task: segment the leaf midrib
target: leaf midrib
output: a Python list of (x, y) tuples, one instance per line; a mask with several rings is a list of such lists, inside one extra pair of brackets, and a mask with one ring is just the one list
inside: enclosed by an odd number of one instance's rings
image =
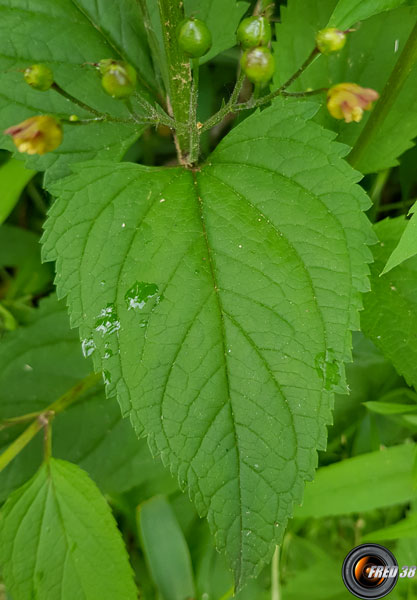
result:
[(238, 566), (235, 577), (236, 589), (239, 589), (242, 574), (243, 550), (243, 513), (241, 478), (241, 464), (242, 460), (241, 456), (239, 440), (236, 428), (233, 406), (230, 390), (229, 372), (227, 362), (226, 334), (224, 320), (224, 312), (217, 282), (215, 263), (208, 237), (204, 215), (204, 208), (202, 200), (200, 196), (198, 179), (194, 171), (193, 174), (193, 190), (195, 197), (203, 237), (207, 251), (208, 261), (212, 281), (218, 310), (220, 324), (223, 353), (224, 371), (227, 389), (228, 402), (231, 416), (237, 461), (237, 474), (238, 488), (239, 510), (239, 521), (240, 525), (239, 530), (239, 551)]

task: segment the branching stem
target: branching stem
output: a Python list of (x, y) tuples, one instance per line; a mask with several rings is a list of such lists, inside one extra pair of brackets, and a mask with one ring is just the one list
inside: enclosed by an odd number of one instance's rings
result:
[[(43, 411), (39, 413), (35, 413), (35, 420), (27, 428), (0, 456), (0, 472), (19, 454), (36, 435), (41, 429), (46, 427), (49, 422), (56, 414), (64, 411), (67, 407), (76, 402), (85, 391), (97, 384), (102, 376), (95, 374), (90, 374), (69, 390)], [(45, 454), (46, 460), (50, 455), (50, 430), (45, 435)], [(26, 421), (33, 416), (33, 413), (29, 415), (24, 415), (14, 419), (15, 423), (22, 422), (26, 417)], [(10, 424), (10, 419), (5, 422)], [(0, 425), (4, 426), (4, 422)]]
[[(234, 113), (263, 106), (269, 103), (278, 96), (295, 97), (306, 97), (327, 91), (327, 88), (322, 88), (315, 90), (311, 90), (304, 92), (285, 92), (285, 91), (312, 63), (320, 53), (317, 48), (314, 48), (308, 57), (300, 67), (287, 81), (274, 91), (260, 98), (256, 98), (255, 95), (245, 103), (237, 103), (237, 99), (234, 96), (238, 83), (228, 103), (223, 107), (204, 124), (200, 132), (202, 132), (212, 128), (220, 122), (230, 113)], [(240, 88), (237, 97), (243, 83), (244, 76), (240, 83)]]
[(143, 117), (135, 113), (132, 107), (130, 100), (126, 101), (131, 119), (125, 119), (113, 116), (107, 113), (102, 113), (73, 96), (54, 82), (52, 87), (56, 92), (82, 109), (96, 116), (91, 119), (81, 119), (74, 121), (64, 119), (60, 119), (70, 125), (84, 125), (99, 122), (134, 123), (140, 125), (157, 125), (162, 124), (166, 125), (172, 129), (176, 128), (175, 121), (170, 117), (165, 112), (158, 104), (154, 106), (137, 93), (134, 94), (145, 113)]
[(234, 107), (236, 106), (240, 93), (242, 89), (245, 78), (245, 74), (241, 71), (238, 78), (233, 91), (228, 102), (216, 113), (206, 121), (201, 129), (201, 132), (207, 131), (219, 123), (230, 113), (235, 112)]

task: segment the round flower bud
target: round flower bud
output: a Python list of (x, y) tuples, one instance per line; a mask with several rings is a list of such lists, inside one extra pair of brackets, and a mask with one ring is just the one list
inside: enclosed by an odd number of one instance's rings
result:
[(177, 32), (178, 44), (180, 48), (188, 57), (195, 58), (201, 57), (209, 51), (212, 45), (212, 37), (210, 31), (205, 23), (198, 19), (191, 18), (185, 20), (180, 23)]
[(46, 91), (50, 89), (54, 81), (53, 73), (51, 69), (45, 65), (41, 64), (36, 64), (26, 68), (24, 72), (24, 78), (26, 82), (32, 87), (40, 91)]
[(114, 98), (119, 99), (126, 99), (135, 91), (137, 80), (137, 75), (135, 70), (131, 65), (126, 62), (113, 60), (114, 59), (106, 59), (99, 62), (98, 65), (102, 78), (102, 86), (107, 93)]
[(326, 28), (319, 31), (316, 36), (316, 45), (319, 51), (323, 54), (329, 54), (341, 50), (344, 46), (346, 42), (346, 34), (342, 31), (335, 28)]
[(4, 133), (12, 136), (15, 145), (19, 152), (26, 153), (31, 155), (35, 154), (42, 155), (54, 150), (61, 144), (63, 136), (62, 128), (58, 120), (51, 116), (44, 115), (32, 117), (15, 126), (9, 128)]
[(252, 83), (259, 84), (266, 84), (273, 76), (275, 68), (275, 60), (269, 49), (265, 47), (257, 47), (259, 48), (248, 49), (242, 54), (241, 61), (241, 66), (246, 76)]
[(271, 39), (271, 27), (268, 19), (262, 16), (257, 17), (252, 17), (244, 18), (237, 29), (237, 39), (244, 49), (268, 45)]

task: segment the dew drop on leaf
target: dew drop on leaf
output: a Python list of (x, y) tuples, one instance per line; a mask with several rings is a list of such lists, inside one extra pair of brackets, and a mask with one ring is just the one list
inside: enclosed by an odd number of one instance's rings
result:
[(150, 299), (155, 299), (155, 303), (158, 304), (162, 298), (162, 297), (158, 295), (159, 287), (155, 283), (137, 282), (125, 293), (125, 299), (128, 310), (136, 308), (142, 310)]
[(83, 339), (82, 342), (82, 351), (85, 358), (86, 358), (92, 355), (96, 348), (96, 346), (92, 338), (88, 339)]
[(111, 383), (111, 375), (109, 371), (105, 370), (102, 371), (103, 379), (105, 384), (108, 385)]
[(315, 358), (316, 371), (324, 376), (324, 385), (326, 390), (330, 390), (337, 386), (340, 380), (340, 375), (339, 366), (337, 362), (334, 357), (334, 352), (331, 348), (325, 352), (317, 354)]
[(96, 331), (100, 332), (103, 336), (108, 335), (114, 333), (120, 329), (120, 322), (117, 315), (116, 309), (114, 304), (108, 304), (107, 307), (102, 310), (98, 316), (94, 327)]
[(106, 359), (111, 358), (109, 357), (113, 356), (113, 352), (110, 348), (106, 348), (105, 352), (104, 353), (103, 358)]

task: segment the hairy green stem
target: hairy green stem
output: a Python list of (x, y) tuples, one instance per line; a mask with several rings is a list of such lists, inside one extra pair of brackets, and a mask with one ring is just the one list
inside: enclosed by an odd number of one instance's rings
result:
[(148, 120), (147, 122), (151, 124), (157, 125), (161, 124), (166, 126), (173, 130), (177, 129), (183, 132), (186, 128), (185, 124), (180, 124), (176, 123), (174, 119), (167, 114), (162, 107), (158, 104), (153, 105), (144, 98), (139, 94), (135, 92), (135, 97), (138, 102), (141, 106), (147, 116)]
[(201, 129), (201, 132), (207, 131), (216, 125), (224, 119), (229, 113), (234, 112), (234, 107), (238, 100), (240, 93), (242, 89), (245, 78), (245, 75), (242, 70), (239, 75), (229, 100), (221, 109), (206, 121)]
[(407, 79), (417, 60), (417, 23), (411, 32), (406, 44), (395, 65), (385, 86), (380, 98), (375, 107), (348, 157), (348, 160), (352, 166), (357, 167), (366, 153), (375, 136), (381, 129), (385, 120)]
[(304, 91), (302, 92), (287, 92), (283, 91), (280, 95), (284, 97), (295, 97), (293, 98), (300, 97), (298, 98), (307, 97), (319, 94), (324, 93), (328, 91), (328, 88), (319, 88), (317, 89)]
[(93, 114), (97, 117), (103, 118), (108, 116), (98, 111), (92, 107), (88, 105), (82, 101), (76, 98), (62, 88), (54, 81), (51, 88), (66, 99), (70, 101), (84, 110)]
[[(46, 427), (47, 422), (56, 414), (64, 411), (67, 407), (76, 402), (85, 391), (97, 384), (102, 375), (91, 374), (74, 386), (44, 410), (37, 414), (35, 420), (27, 428), (0, 456), (0, 472), (20, 453), (42, 428)], [(49, 441), (45, 440), (45, 452), (48, 452), (46, 445)], [(27, 415), (20, 417), (16, 417), (22, 419)], [(51, 435), (49, 431), (47, 435)]]
[(189, 146), (190, 150), (189, 157), (189, 162), (192, 164), (198, 160), (200, 144), (199, 145), (200, 137), (200, 133), (198, 129), (197, 122), (198, 89), (199, 85), (199, 58), (192, 59), (192, 83), (190, 99), (189, 120)]
[[(192, 78), (190, 64), (179, 47), (177, 39), (177, 26), (184, 18), (183, 3), (176, 0), (158, 0), (163, 39), (168, 71), (167, 93), (168, 95), (167, 104), (175, 122), (185, 124), (189, 122), (189, 116), (191, 89)], [(189, 164), (189, 133), (176, 126), (175, 140), (179, 162), (185, 165)]]
[(135, 114), (131, 105), (129, 109), (132, 119), (125, 119), (113, 116), (107, 113), (102, 113), (71, 95), (60, 87), (57, 83), (53, 83), (52, 88), (59, 94), (84, 110), (89, 112), (95, 116), (95, 118), (89, 119), (80, 119), (73, 121), (66, 119), (60, 119), (65, 123), (73, 125), (84, 125), (103, 121), (119, 123), (128, 123), (156, 125), (163, 121), (173, 127), (173, 122), (160, 106), (160, 112), (148, 102), (142, 98), (139, 94), (135, 94), (145, 111), (145, 117), (142, 119)]
[(316, 59), (320, 54), (320, 52), (317, 47), (314, 47), (310, 54), (295, 73), (277, 90), (277, 94), (283, 91), (292, 85), (302, 74)]
[(240, 110), (244, 110), (248, 108), (255, 108), (261, 106), (270, 102), (279, 95), (294, 96), (294, 95), (299, 96), (300, 94), (303, 96), (310, 95), (323, 92), (326, 88), (304, 92), (285, 92), (285, 90), (293, 84), (312, 63), (320, 53), (318, 49), (314, 48), (308, 57), (295, 73), (283, 84), (276, 90), (258, 99), (253, 102), (252, 99), (245, 103), (235, 106), (235, 109)]
[[(300, 67), (287, 81), (274, 91), (260, 98), (256, 98), (256, 94), (253, 95), (251, 99), (244, 103), (231, 102), (232, 97), (227, 104), (214, 115), (203, 125), (202, 132), (207, 130), (218, 124), (221, 121), (229, 114), (260, 107), (269, 103), (276, 97), (281, 95), (287, 97), (306, 97), (327, 91), (327, 88), (322, 88), (315, 90), (311, 90), (303, 92), (287, 92), (285, 91), (312, 63), (319, 54), (318, 48), (314, 48), (308, 57)], [(244, 83), (242, 79), (241, 85)]]

